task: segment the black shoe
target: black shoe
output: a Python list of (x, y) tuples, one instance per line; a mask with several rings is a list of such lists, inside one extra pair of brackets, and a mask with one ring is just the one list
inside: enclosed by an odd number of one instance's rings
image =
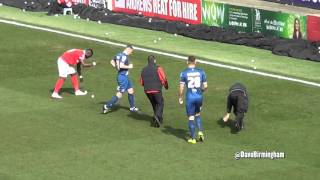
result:
[(238, 124), (240, 123), (235, 123), (235, 128), (238, 133), (241, 129), (240, 125)]

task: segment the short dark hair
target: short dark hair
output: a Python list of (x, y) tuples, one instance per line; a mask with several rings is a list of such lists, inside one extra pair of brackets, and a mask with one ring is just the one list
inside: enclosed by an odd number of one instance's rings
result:
[(189, 56), (188, 58), (188, 62), (191, 63), (195, 63), (196, 59), (194, 56)]
[(148, 58), (148, 62), (153, 61), (156, 59), (154, 55), (149, 55)]
[(89, 57), (93, 56), (93, 49), (89, 48), (87, 49), (85, 49), (85, 57), (87, 58), (91, 58)]
[(132, 45), (130, 44), (129, 44), (125, 47), (127, 48), (134, 49)]

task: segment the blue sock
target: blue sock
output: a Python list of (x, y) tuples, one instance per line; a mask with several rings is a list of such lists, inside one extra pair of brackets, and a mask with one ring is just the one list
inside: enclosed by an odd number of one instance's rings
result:
[(134, 95), (132, 94), (128, 94), (128, 100), (130, 105), (130, 109), (131, 108), (135, 107), (135, 102)]
[(195, 128), (194, 121), (193, 120), (189, 120), (188, 124), (189, 126), (189, 128), (191, 135), (192, 138), (195, 139)]
[(111, 100), (106, 102), (107, 107), (110, 108), (117, 102), (119, 98), (117, 96), (113, 96)]
[(201, 121), (201, 117), (199, 116), (195, 116), (195, 119), (197, 127), (199, 131), (203, 131), (202, 122)]

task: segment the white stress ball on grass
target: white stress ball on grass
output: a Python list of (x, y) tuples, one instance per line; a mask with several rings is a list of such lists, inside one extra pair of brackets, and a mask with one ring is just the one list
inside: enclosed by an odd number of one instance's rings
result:
[(158, 39), (159, 41), (163, 39), (161, 38), (160, 36)]
[(3, 6), (2, 2), (1, 4), (0, 2), (0, 7)]
[(256, 60), (251, 60), (252, 63), (256, 62), (254, 61)]
[(88, 21), (91, 19), (87, 18), (85, 19)]
[(98, 24), (101, 24), (101, 21), (99, 19)]
[(258, 68), (254, 67), (252, 68), (256, 70)]
[(95, 96), (93, 93), (91, 96), (92, 100)]
[(94, 61), (92, 63), (93, 66), (96, 66), (97, 63)]
[(23, 9), (21, 10), (24, 12), (27, 10)]
[(106, 31), (105, 35), (109, 35), (108, 31), (107, 33)]
[(175, 36), (177, 36), (176, 32), (174, 35)]
[(154, 43), (157, 43), (157, 40), (154, 40)]

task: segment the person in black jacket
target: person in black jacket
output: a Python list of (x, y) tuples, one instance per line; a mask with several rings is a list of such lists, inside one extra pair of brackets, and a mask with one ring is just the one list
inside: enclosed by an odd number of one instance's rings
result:
[(156, 60), (155, 56), (151, 55), (148, 58), (148, 66), (144, 67), (141, 73), (140, 84), (145, 87), (144, 88), (145, 93), (149, 100), (152, 105), (152, 106), (154, 113), (154, 121), (153, 123), (155, 127), (160, 127), (163, 122), (163, 116), (164, 100), (162, 94), (162, 86), (164, 86), (166, 90), (167, 89), (169, 88), (165, 73), (161, 67), (156, 65)]
[(243, 84), (239, 83), (236, 83), (232, 85), (229, 90), (229, 94), (227, 100), (227, 112), (223, 118), (223, 121), (226, 123), (229, 119), (232, 108), (233, 108), (233, 111), (236, 117), (235, 120), (236, 123), (235, 124), (236, 129), (239, 131), (244, 128), (244, 117), (248, 110), (248, 105), (249, 101), (248, 94), (246, 88)]

